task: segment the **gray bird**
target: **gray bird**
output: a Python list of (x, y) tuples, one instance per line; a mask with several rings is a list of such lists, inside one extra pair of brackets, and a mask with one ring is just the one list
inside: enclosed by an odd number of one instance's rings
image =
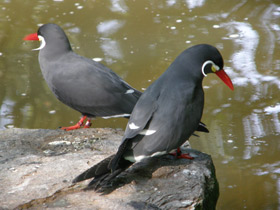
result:
[(79, 122), (74, 126), (61, 128), (68, 130), (76, 129), (80, 127), (85, 119), (89, 118), (85, 125), (87, 127), (91, 126), (90, 118), (101, 117), (107, 118), (114, 117), (129, 117), (138, 99), (142, 93), (132, 87), (111, 70), (102, 64), (81, 56), (72, 51), (69, 40), (63, 30), (57, 24), (44, 24), (39, 28), (37, 33), (28, 35), (23, 40), (34, 40), (41, 41), (40, 47), (33, 50), (40, 50), (39, 55), (39, 62), (43, 76), (49, 87), (57, 98), (62, 102), (72, 108), (80, 112), (83, 116)]
[[(116, 154), (109, 157), (100, 162), (77, 177), (73, 181), (74, 183), (91, 178), (95, 178), (89, 183), (89, 187), (95, 188), (96, 190), (108, 185), (113, 178), (136, 162), (140, 162), (147, 158), (165, 155), (175, 149), (177, 149), (199, 128), (204, 106), (204, 93), (202, 85), (203, 78), (210, 73), (216, 73), (228, 87), (233, 90), (233, 84), (223, 69), (223, 59), (220, 53), (215, 47), (205, 44), (200, 44), (192, 47), (182, 52), (161, 76), (153, 83), (149, 86), (139, 99), (132, 112), (123, 137), (122, 142)], [(187, 155), (183, 155), (183, 158), (193, 158)]]

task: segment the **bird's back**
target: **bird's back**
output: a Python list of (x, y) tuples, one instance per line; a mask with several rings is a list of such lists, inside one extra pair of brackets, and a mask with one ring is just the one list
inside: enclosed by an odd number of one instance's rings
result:
[(82, 113), (91, 116), (106, 116), (131, 113), (133, 108), (141, 94), (141, 93), (133, 88), (121, 79), (121, 78), (108, 68), (101, 64), (78, 55), (71, 51), (56, 58), (48, 62), (40, 53), (39, 57), (41, 69), (45, 79), (49, 87), (60, 101)]

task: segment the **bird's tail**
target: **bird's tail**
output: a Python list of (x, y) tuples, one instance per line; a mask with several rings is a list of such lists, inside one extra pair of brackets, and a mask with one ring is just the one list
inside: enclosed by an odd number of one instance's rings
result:
[(87, 189), (91, 189), (98, 190), (99, 188), (108, 187), (110, 184), (111, 180), (112, 180), (123, 171), (127, 169), (131, 164), (132, 166), (132, 162), (122, 159), (119, 161), (118, 167), (115, 168), (117, 169), (112, 170), (111, 167), (111, 163), (113, 159), (114, 161), (115, 155), (111, 156), (106, 158), (92, 167), (88, 169), (84, 172), (75, 178), (72, 182), (75, 183), (82, 181), (87, 179), (94, 178), (88, 185)]
[(206, 126), (203, 122), (200, 122), (198, 127), (196, 131), (209, 133), (209, 131)]

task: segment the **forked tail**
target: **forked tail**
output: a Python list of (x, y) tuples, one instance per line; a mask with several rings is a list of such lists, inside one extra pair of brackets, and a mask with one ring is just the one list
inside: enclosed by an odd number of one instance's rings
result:
[(92, 189), (97, 190), (101, 188), (110, 186), (110, 182), (118, 175), (123, 171), (127, 169), (129, 166), (133, 164), (133, 163), (124, 159), (120, 160), (117, 168), (113, 171), (112, 172), (111, 165), (112, 160), (115, 158), (115, 154), (106, 158), (92, 167), (88, 169), (84, 172), (75, 178), (72, 182), (75, 183), (92, 178), (95, 178), (87, 185), (89, 186), (85, 189)]

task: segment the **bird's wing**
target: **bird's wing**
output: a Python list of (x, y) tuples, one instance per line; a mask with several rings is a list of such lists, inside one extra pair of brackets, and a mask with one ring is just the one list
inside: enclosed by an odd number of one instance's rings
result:
[(155, 97), (149, 94), (144, 94), (147, 92), (144, 92), (138, 101), (131, 115), (125, 131), (121, 145), (119, 147), (118, 151), (115, 156), (110, 165), (110, 168), (114, 171), (118, 166), (118, 164), (124, 153), (127, 149), (127, 143), (142, 131), (143, 131), (148, 124), (149, 122), (152, 118), (154, 113), (157, 109), (158, 108), (157, 101), (157, 97)]
[(207, 125), (202, 122), (200, 122), (198, 127), (196, 131), (209, 133), (209, 131), (206, 126)]
[[(74, 54), (71, 65), (64, 62), (65, 66), (60, 69), (66, 69), (69, 71), (58, 71), (52, 79), (51, 86), (52, 90), (58, 98), (60, 100), (75, 109), (81, 112), (98, 116), (106, 116), (126, 113), (130, 113), (141, 94), (141, 92), (133, 88), (116, 74), (111, 70), (102, 64), (93, 61)], [(75, 61), (81, 61), (79, 62), (73, 62)]]
[(149, 94), (144, 93), (140, 98), (136, 105), (135, 105), (132, 115), (131, 113), (130, 119), (126, 127), (126, 128), (123, 139), (130, 139), (136, 136), (139, 132), (143, 131), (148, 123), (152, 118), (155, 111), (157, 110), (158, 106), (157, 102), (157, 98)]

